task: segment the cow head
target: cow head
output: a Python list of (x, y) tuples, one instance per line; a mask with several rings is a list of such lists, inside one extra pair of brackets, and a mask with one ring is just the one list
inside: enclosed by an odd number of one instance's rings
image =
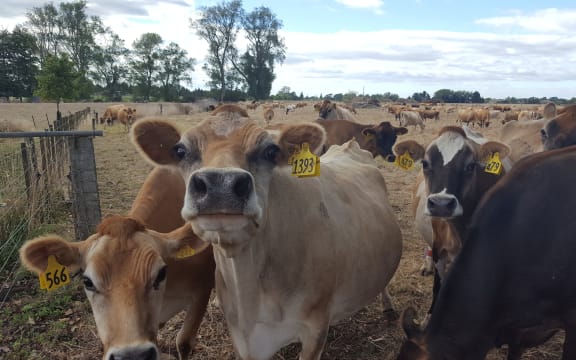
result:
[(29, 270), (39, 273), (45, 271), (49, 255), (54, 255), (59, 263), (67, 267), (70, 274), (80, 272), (87, 296), (91, 305), (99, 336), (104, 346), (104, 360), (125, 359), (160, 359), (159, 352), (155, 344), (167, 275), (166, 264), (185, 244), (200, 252), (210, 246), (195, 236), (189, 224), (166, 234), (144, 229), (143, 225), (134, 219), (120, 216), (107, 217), (99, 226), (97, 233), (80, 242), (69, 242), (56, 235), (40, 237), (26, 242), (19, 252), (22, 262)]
[(317, 152), (323, 147), (326, 135), (321, 126), (311, 123), (284, 126), (273, 134), (257, 126), (245, 113), (244, 109), (229, 108), (225, 111), (216, 110), (213, 116), (182, 134), (171, 124), (161, 119), (140, 121), (133, 127), (132, 138), (145, 157), (156, 164), (177, 167), (183, 175), (187, 189), (182, 214), (183, 218), (191, 223), (195, 233), (230, 256), (244, 248), (266, 220), (268, 193), (273, 171), (291, 171), (277, 167), (287, 166), (288, 157), (303, 143), (309, 143), (311, 151)]
[(131, 125), (136, 121), (136, 110), (135, 108), (125, 107), (121, 110), (125, 113), (126, 119), (126, 121), (129, 127)]
[(545, 151), (572, 145), (576, 145), (576, 105), (567, 106), (561, 114), (557, 115), (556, 109), (555, 105), (551, 103), (546, 106), (544, 110), (544, 117), (549, 119), (541, 130), (541, 139)]
[(477, 139), (473, 141), (463, 128), (450, 126), (442, 129), (436, 139), (426, 148), (412, 140), (399, 143), (394, 147), (395, 153), (399, 155), (409, 152), (414, 160), (422, 159), (422, 169), (426, 183), (427, 193), (426, 214), (434, 217), (449, 218), (455, 218), (463, 215), (470, 216), (483, 193), (499, 178), (495, 175), (484, 172), (485, 160), (493, 153), (498, 151), (501, 159), (505, 159), (510, 153), (508, 146), (499, 142), (482, 140), (483, 144), (479, 144)]
[(372, 127), (362, 130), (362, 134), (366, 140), (365, 148), (372, 153), (373, 156), (381, 155), (386, 160), (390, 162), (395, 162), (395, 157), (392, 151), (392, 147), (395, 143), (398, 135), (402, 135), (408, 132), (407, 128), (403, 127), (394, 127), (388, 122), (381, 122), (381, 123)]
[(321, 105), (319, 109), (319, 119), (325, 119), (323, 120), (332, 119), (336, 119), (338, 116), (335, 115), (336, 111), (336, 104), (328, 100), (324, 100)]

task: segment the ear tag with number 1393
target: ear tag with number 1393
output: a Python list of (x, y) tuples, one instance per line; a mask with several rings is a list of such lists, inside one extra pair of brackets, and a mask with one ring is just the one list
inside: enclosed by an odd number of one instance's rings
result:
[(318, 157), (310, 151), (308, 143), (303, 143), (301, 149), (293, 154), (289, 159), (288, 164), (292, 166), (292, 175), (299, 177), (311, 177), (320, 175), (320, 161)]
[(70, 282), (70, 276), (66, 267), (58, 262), (54, 255), (50, 255), (48, 258), (46, 270), (39, 275), (40, 285), (40, 289), (45, 289), (49, 291), (54, 290)]

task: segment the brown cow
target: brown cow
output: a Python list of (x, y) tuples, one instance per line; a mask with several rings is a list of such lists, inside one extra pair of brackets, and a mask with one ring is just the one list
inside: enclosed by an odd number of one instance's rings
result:
[(137, 109), (126, 106), (123, 107), (118, 109), (117, 116), (118, 121), (122, 124), (124, 125), (126, 131), (128, 131), (132, 125), (136, 120), (136, 110)]
[(118, 120), (118, 111), (123, 108), (124, 108), (125, 105), (121, 104), (115, 104), (117, 105), (112, 105), (106, 108), (106, 109), (104, 113), (100, 119), (100, 123), (104, 125), (105, 126), (112, 126), (114, 122), (114, 121)]
[(264, 110), (263, 114), (266, 124), (266, 126), (270, 126), (271, 122), (273, 119), (275, 114), (274, 113), (273, 109), (269, 108), (264, 108)]
[(570, 105), (563, 108), (562, 112), (548, 120), (547, 122), (541, 130), (541, 139), (543, 144), (544, 150), (549, 150), (576, 144), (576, 105)]
[(357, 120), (355, 118), (349, 110), (329, 100), (324, 100), (319, 110), (319, 119), (328, 120), (346, 120), (354, 122)]
[[(168, 168), (154, 168), (138, 193), (128, 217), (115, 216), (104, 219), (98, 228), (98, 232), (82, 242), (69, 242), (55, 235), (37, 238), (26, 243), (20, 251), (23, 264), (33, 271), (44, 272), (48, 255), (54, 254), (58, 261), (69, 268), (71, 272), (81, 272), (87, 296), (91, 304), (99, 335), (104, 347), (104, 360), (129, 358), (160, 359), (155, 343), (158, 327), (185, 308), (186, 316), (177, 337), (176, 342), (180, 360), (186, 359), (194, 349), (197, 331), (204, 314), (214, 282), (214, 261), (211, 247), (197, 238), (188, 225), (178, 228), (184, 223), (180, 215), (185, 191), (185, 186), (180, 174)], [(175, 259), (176, 251), (186, 244), (196, 247), (196, 255), (181, 259)], [(170, 233), (164, 234), (153, 230)]]
[(352, 122), (345, 120), (317, 120), (316, 122), (326, 130), (327, 137), (324, 147), (324, 152), (332, 145), (341, 145), (352, 139), (356, 139), (362, 149), (369, 151), (375, 158), (378, 154), (388, 161), (393, 162), (395, 158), (392, 151), (392, 147), (396, 141), (398, 135), (406, 134), (409, 131), (403, 127), (394, 127), (388, 122), (382, 122), (377, 125), (365, 125)]
[[(402, 246), (401, 233), (388, 199), (385, 181), (371, 155), (352, 141), (340, 146), (333, 146), (320, 158), (321, 176), (311, 179), (292, 177), (288, 158), (305, 142), (314, 153), (322, 148), (326, 136), (323, 127), (314, 123), (301, 123), (283, 127), (275, 137), (248, 118), (238, 116), (238, 112), (229, 107), (229, 113), (209, 118), (183, 133), (167, 122), (158, 120), (138, 122), (133, 128), (133, 139), (148, 159), (155, 163), (178, 168), (188, 185), (182, 214), (192, 225), (196, 234), (213, 245), (216, 262), (216, 290), (237, 355), (240, 359), (269, 359), (284, 346), (297, 340), (302, 343), (300, 359), (317, 360), (321, 356), (330, 324), (346, 318), (382, 294), (385, 310), (390, 311), (392, 307), (386, 288), (400, 260)], [(313, 160), (308, 166), (317, 166)]]
[(421, 116), (424, 120), (429, 119), (439, 120), (439, 116), (440, 112), (436, 110), (424, 110), (420, 111), (420, 113)]

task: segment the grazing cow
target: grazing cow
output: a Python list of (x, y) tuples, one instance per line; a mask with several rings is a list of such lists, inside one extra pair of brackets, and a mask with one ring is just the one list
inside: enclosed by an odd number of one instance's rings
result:
[(418, 125), (420, 128), (422, 133), (425, 127), (423, 119), (420, 114), (419, 112), (413, 111), (403, 111), (402, 110), (401, 115), (400, 125), (405, 127), (410, 126), (414, 126), (414, 130)]
[(105, 126), (112, 126), (114, 122), (114, 121), (118, 120), (118, 111), (124, 108), (126, 106), (122, 104), (118, 104), (116, 105), (112, 105), (106, 108), (105, 112), (104, 113), (100, 119), (100, 123), (104, 125)]
[(130, 130), (129, 129), (136, 120), (136, 110), (137, 109), (125, 106), (119, 109), (118, 108), (117, 119), (118, 119), (120, 123), (124, 125), (126, 131)]
[(576, 209), (576, 171), (576, 146), (534, 154), (521, 160), (484, 198), (474, 215), (462, 248), (439, 294), (437, 302), (427, 327), (422, 332), (412, 321), (413, 310), (409, 311), (403, 322), (408, 339), (402, 346), (398, 359), (484, 359), (490, 348), (504, 344), (512, 344), (520, 350), (513, 359), (519, 359), (524, 346), (534, 346), (546, 341), (559, 328), (564, 328), (565, 332), (562, 360), (576, 359), (576, 318), (576, 288), (573, 281), (576, 276), (576, 244), (574, 237), (576, 226), (571, 209)]
[(564, 108), (562, 112), (548, 120), (541, 130), (541, 138), (544, 150), (549, 150), (568, 146), (572, 145), (576, 145), (576, 105), (570, 105)]
[(420, 113), (421, 116), (424, 120), (429, 119), (439, 120), (439, 116), (440, 112), (436, 110), (424, 110), (420, 111)]
[(302, 342), (301, 360), (320, 360), (329, 325), (349, 316), (382, 293), (385, 311), (393, 309), (385, 288), (398, 265), (401, 254), (401, 233), (388, 199), (385, 181), (369, 153), (360, 149), (356, 141), (332, 147), (321, 158), (321, 176), (312, 178), (297, 178), (290, 175), (291, 167), (287, 165), (290, 155), (304, 143), (308, 143), (311, 151), (316, 152), (324, 146), (325, 130), (314, 122), (284, 126), (275, 137), (230, 107), (222, 117), (212, 117), (181, 134), (173, 125), (162, 121), (145, 121), (137, 123), (133, 129), (133, 140), (148, 159), (155, 163), (179, 168), (187, 185), (183, 216), (202, 239), (213, 244), (216, 263), (216, 290), (237, 355), (242, 359), (269, 359), (282, 347), (294, 341)]
[[(198, 329), (204, 314), (214, 283), (214, 261), (211, 247), (195, 236), (180, 216), (185, 188), (181, 175), (171, 169), (158, 167), (152, 170), (139, 192), (127, 217), (116, 216), (105, 218), (99, 226), (97, 233), (80, 242), (68, 242), (55, 235), (37, 238), (26, 243), (20, 251), (23, 264), (30, 269), (39, 273), (45, 271), (48, 255), (55, 255), (58, 261), (69, 268), (70, 272), (81, 272), (87, 296), (91, 304), (99, 336), (104, 346), (104, 360), (119, 359), (160, 359), (155, 343), (158, 327), (179, 312), (186, 309), (186, 316), (177, 337), (176, 342), (180, 360), (186, 359), (194, 349)], [(196, 248), (196, 255), (181, 259), (174, 258), (176, 251), (187, 243)]]
[(319, 110), (319, 119), (328, 120), (346, 120), (354, 122), (357, 121), (350, 111), (329, 100), (324, 100)]
[(523, 110), (518, 113), (518, 121), (525, 121), (532, 120), (536, 120), (542, 117), (542, 116), (543, 115), (536, 111), (524, 110)]
[(401, 120), (401, 114), (403, 110), (405, 110), (406, 109), (402, 106), (398, 105), (390, 105), (388, 108), (388, 112), (394, 115), (396, 121), (397, 120), (399, 123)]
[(484, 127), (488, 127), (490, 122), (490, 115), (489, 110), (485, 109), (475, 109), (474, 112), (474, 120), (481, 128)]
[(270, 126), (271, 122), (273, 119), (275, 114), (272, 108), (264, 108), (264, 112), (263, 114), (266, 124), (266, 126)]
[(474, 127), (475, 122), (476, 118), (476, 114), (474, 110), (475, 109), (459, 109), (457, 115), (457, 119), (456, 121), (461, 123), (461, 125), (465, 124), (470, 125), (470, 124)]
[(289, 112), (296, 111), (294, 110), (298, 107), (297, 106), (296, 104), (290, 104), (286, 106), (285, 111), (285, 112), (287, 116)]
[(500, 140), (508, 145), (512, 149), (510, 157), (513, 161), (517, 161), (526, 156), (543, 150), (541, 135), (541, 130), (549, 120), (556, 116), (556, 108), (553, 103), (549, 103), (544, 107), (543, 114), (543, 118), (537, 120), (517, 121), (510, 121), (503, 126), (500, 135)]
[(498, 152), (505, 164), (505, 169), (511, 168), (511, 164), (506, 158), (509, 152), (508, 147), (504, 144), (488, 140), (466, 128), (448, 126), (441, 129), (439, 135), (425, 148), (413, 140), (404, 141), (395, 145), (394, 150), (397, 156), (408, 152), (414, 160), (422, 160), (422, 176), (418, 177), (413, 198), (413, 211), (416, 227), (432, 250), (432, 256), (436, 267), (434, 285), (433, 301), (430, 310), (434, 307), (434, 301), (441, 283), (450, 265), (460, 249), (461, 243), (472, 215), (481, 197), (503, 176), (486, 173), (483, 168), (491, 153)]
[(317, 120), (316, 122), (324, 128), (327, 134), (326, 141), (324, 145), (324, 152), (332, 145), (341, 145), (350, 140), (355, 139), (359, 144), (361, 148), (370, 152), (375, 158), (378, 154), (388, 161), (393, 162), (395, 158), (392, 151), (392, 147), (396, 141), (398, 135), (402, 135), (407, 133), (407, 129), (403, 127), (394, 127), (388, 122), (382, 122), (377, 125), (364, 125), (344, 120)]

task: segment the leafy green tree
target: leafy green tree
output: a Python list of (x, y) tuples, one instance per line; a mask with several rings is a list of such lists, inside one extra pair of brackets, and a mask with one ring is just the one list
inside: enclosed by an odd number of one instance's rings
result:
[(27, 20), (24, 24), (36, 38), (39, 54), (40, 61), (42, 64), (49, 55), (56, 56), (60, 50), (60, 44), (62, 39), (61, 28), (59, 25), (59, 16), (57, 8), (55, 7), (53, 3), (48, 3), (40, 7), (34, 7), (26, 13)]
[(198, 20), (191, 21), (191, 27), (195, 30), (197, 35), (208, 42), (209, 47), (209, 51), (206, 62), (203, 68), (211, 80), (210, 83), (211, 87), (216, 87), (220, 89), (220, 101), (224, 101), (225, 91), (231, 88), (228, 81), (233, 77), (231, 60), (237, 57), (237, 50), (235, 46), (236, 37), (240, 29), (241, 21), (243, 15), (242, 0), (233, 0), (229, 2), (223, 2), (213, 6), (200, 8), (202, 15)]
[(180, 48), (178, 44), (171, 42), (168, 46), (160, 51), (160, 58), (157, 79), (161, 85), (163, 99), (166, 101), (173, 101), (177, 98), (181, 81), (190, 81), (191, 79), (189, 72), (194, 70), (195, 60), (187, 57), (187, 51)]
[(124, 45), (124, 41), (118, 35), (107, 29), (100, 37), (101, 45), (96, 46), (94, 50), (94, 64), (90, 73), (91, 77), (98, 83), (104, 86), (104, 96), (110, 100), (117, 101), (121, 99), (121, 82), (126, 79), (128, 72), (127, 58), (129, 54), (129, 50)]
[(59, 104), (64, 99), (72, 99), (76, 97), (76, 90), (75, 86), (77, 83), (78, 73), (75, 69), (73, 63), (66, 54), (59, 56), (48, 55), (40, 72), (37, 77), (38, 85), (35, 94), (46, 100), (52, 100), (56, 101), (57, 107), (57, 114), (60, 114)]
[(146, 101), (150, 100), (154, 82), (160, 68), (161, 46), (163, 42), (161, 36), (155, 33), (145, 33), (138, 39), (133, 42), (132, 56), (129, 63), (130, 69), (130, 76), (134, 85), (136, 86), (138, 91)]
[(16, 27), (12, 33), (6, 30), (0, 31), (0, 96), (13, 97), (19, 97), (19, 98), (32, 96), (36, 81), (36, 77), (38, 70), (38, 59), (35, 54), (37, 50), (35, 37), (22, 28)]
[(278, 31), (282, 28), (282, 23), (268, 7), (261, 6), (242, 17), (241, 22), (246, 35), (248, 42), (247, 50), (241, 58), (239, 65), (234, 62), (234, 66), (243, 77), (247, 85), (249, 95), (256, 99), (265, 99), (269, 97), (273, 82), (275, 78), (274, 71), (274, 67), (275, 63), (282, 63), (285, 59), (286, 46), (283, 39), (278, 35)]

